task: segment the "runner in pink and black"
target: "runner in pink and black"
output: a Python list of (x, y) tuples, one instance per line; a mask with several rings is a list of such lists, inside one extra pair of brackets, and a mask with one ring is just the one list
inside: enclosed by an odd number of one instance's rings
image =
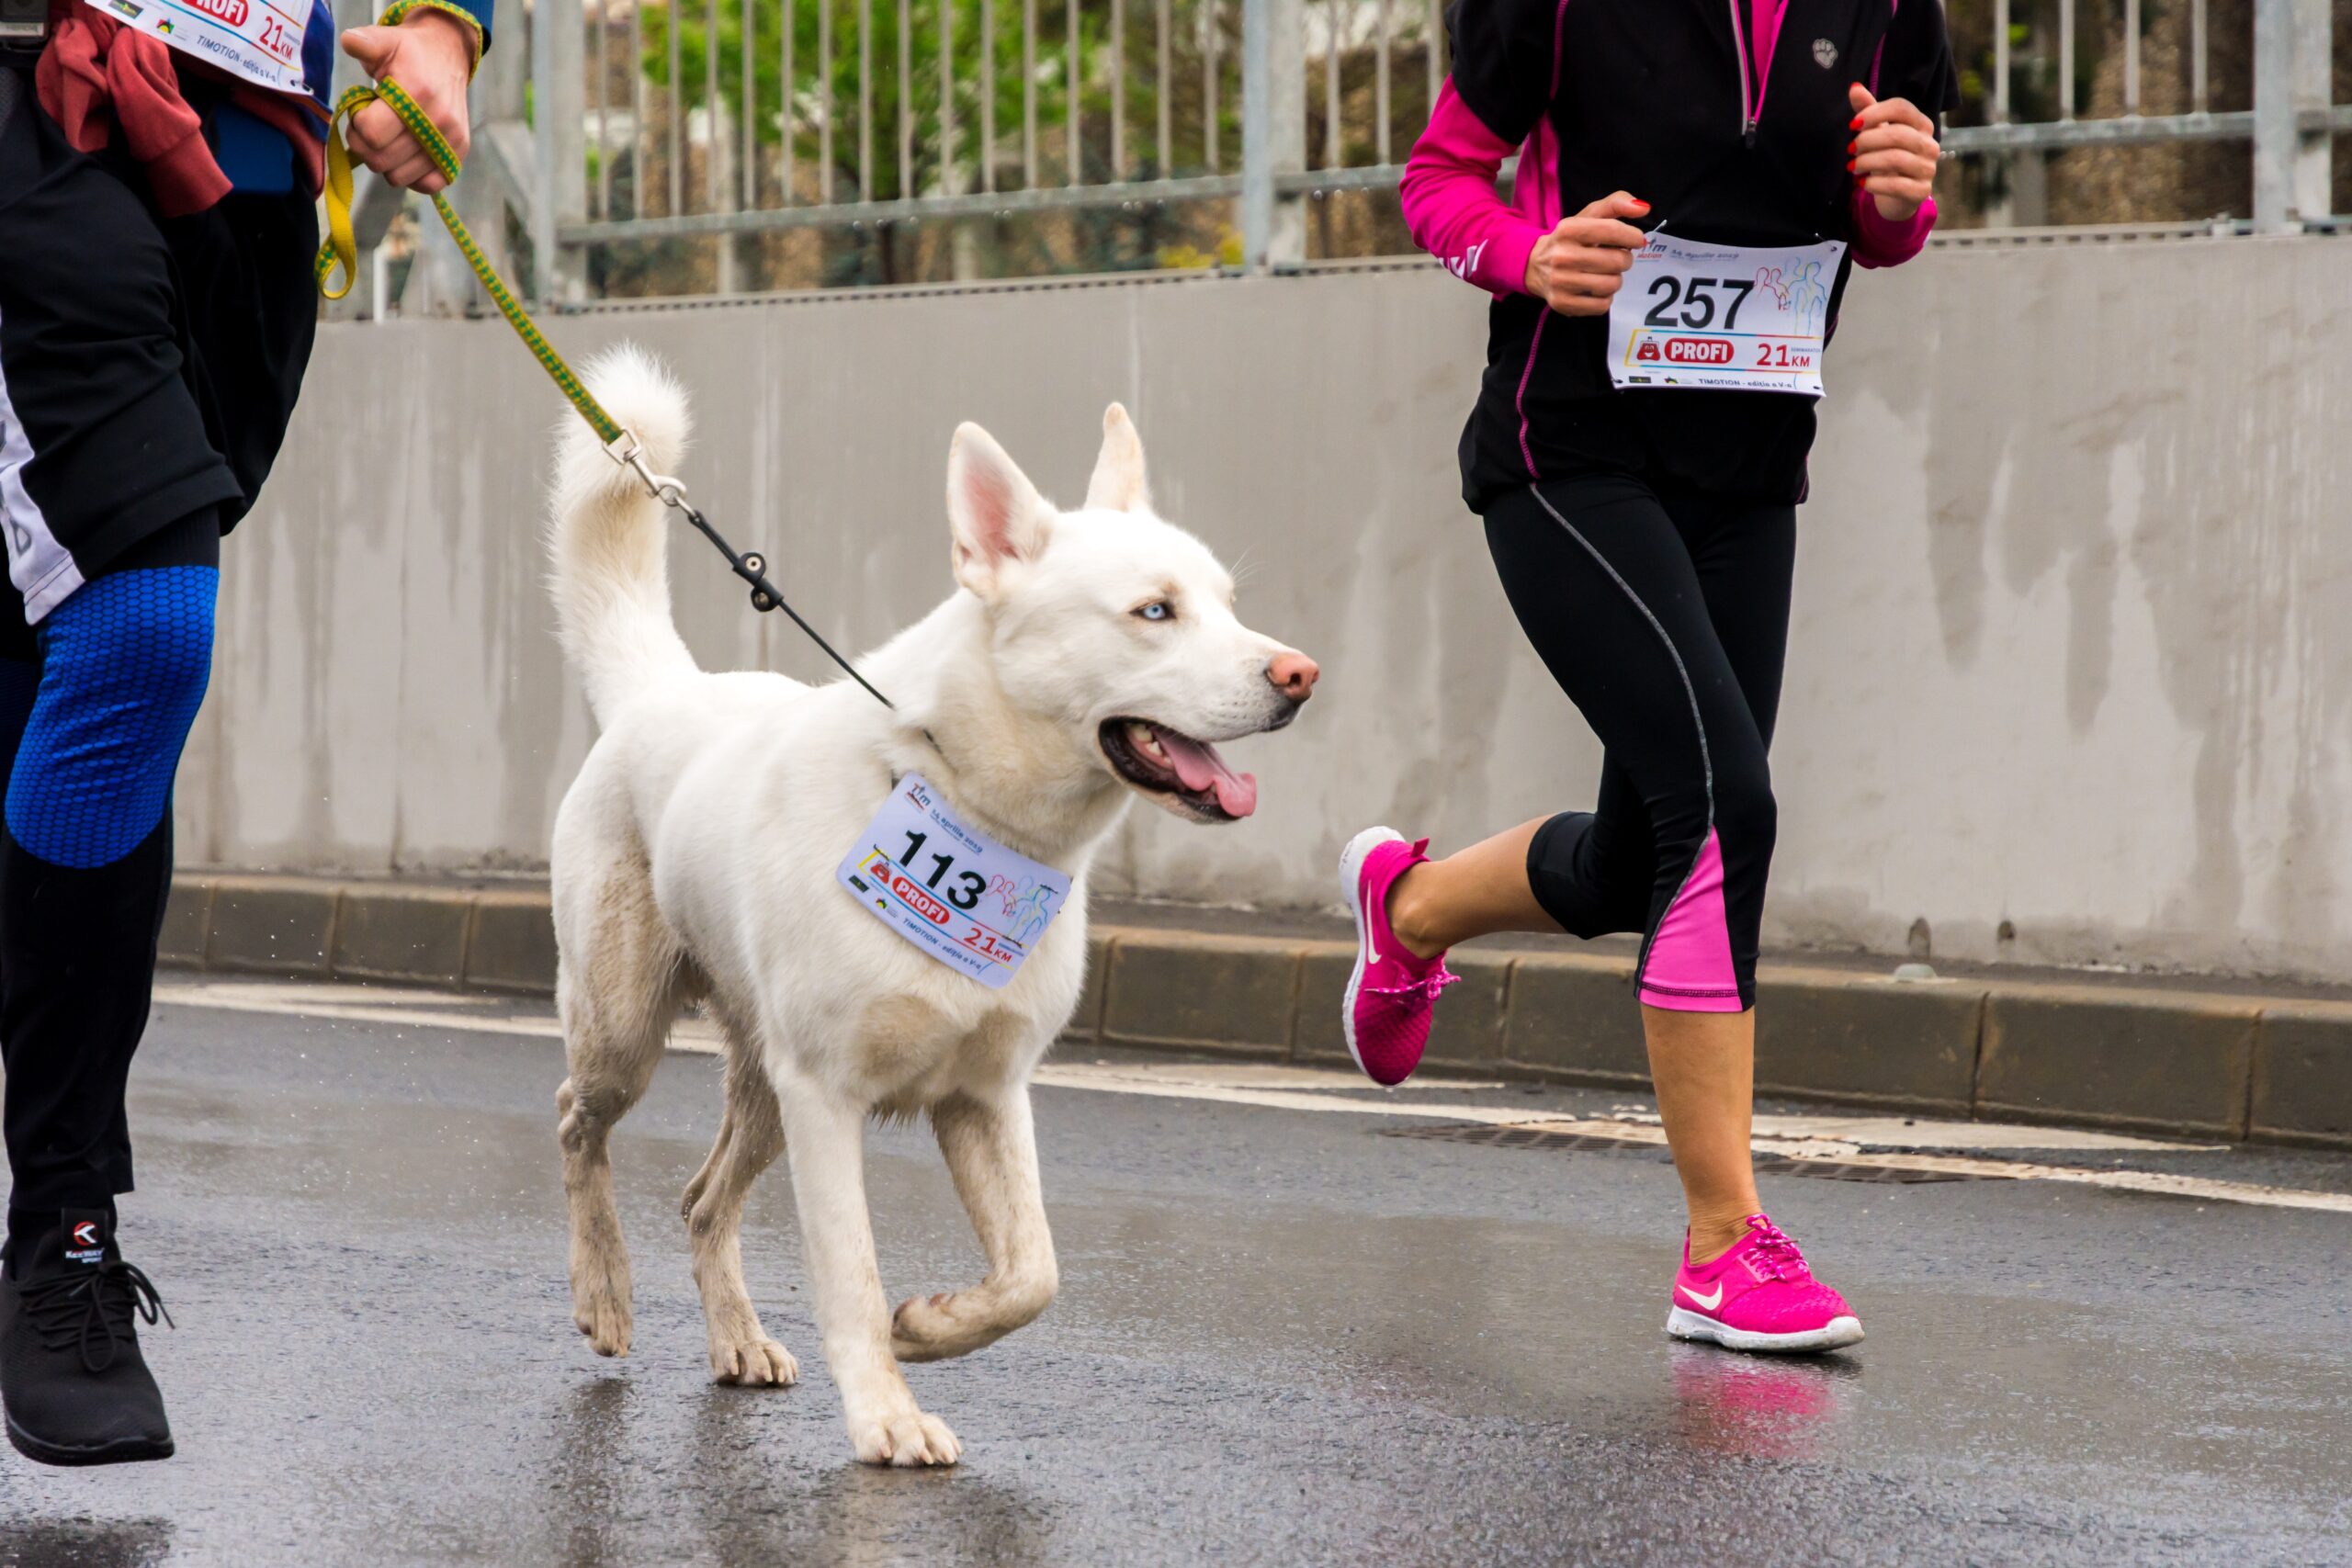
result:
[[(1796, 533), (1826, 350), (1852, 265), (1892, 266), (1918, 254), (1933, 223), (1939, 114), (1956, 101), (1954, 65), (1935, 0), (1462, 0), (1451, 16), (1453, 69), (1402, 181), (1403, 209), (1419, 243), (1494, 299), (1482, 389), (1459, 446), (1464, 491), (1524, 632), (1606, 749), (1595, 808), (1533, 820), (1437, 861), (1388, 829), (1369, 829), (1351, 844), (1340, 871), (1361, 938), (1343, 1023), (1360, 1065), (1382, 1082), (1398, 1082), (1418, 1065), (1446, 980), (1445, 949), (1491, 932), (1641, 933), (1637, 989), (1659, 1105), (1686, 1193), (1689, 1226), (1668, 1331), (1750, 1350), (1815, 1350), (1859, 1341), (1860, 1322), (1760, 1211), (1750, 1162), (1756, 953), (1777, 813), (1766, 757), (1780, 698)], [(1517, 154), (1512, 200), (1496, 193), (1500, 165)]]

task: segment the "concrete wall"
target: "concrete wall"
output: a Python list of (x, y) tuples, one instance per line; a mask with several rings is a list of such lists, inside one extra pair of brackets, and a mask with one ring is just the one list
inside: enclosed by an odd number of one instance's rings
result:
[[(1775, 766), (1783, 807), (1769, 940), (1897, 951), (1924, 918), (1937, 954), (2352, 977), (2352, 243), (2301, 238), (1952, 250), (1856, 283), (1836, 353), (1803, 539), (1791, 670)], [(1257, 819), (1212, 832), (1138, 812), (1107, 861), (1105, 889), (1225, 903), (1322, 903), (1344, 838), (1380, 819), (1451, 845), (1590, 796), (1597, 748), (1521, 640), (1456, 490), (1453, 447), (1482, 355), (1482, 299), (1432, 269), (1247, 282), (1206, 280), (596, 313), (555, 323), (574, 355), (627, 335), (656, 344), (695, 387), (703, 440), (685, 474), (721, 528), (768, 551), (803, 610), (846, 648), (869, 645), (947, 591), (942, 462), (957, 419), (987, 423), (1051, 495), (1078, 497), (1108, 398), (1136, 412), (1164, 509), (1244, 565), (1244, 615), (1324, 660), (1325, 692), (1293, 732), (1234, 749), (1265, 785)], [(214, 696), (182, 774), (183, 858), (193, 863), (368, 872), (533, 867), (591, 728), (551, 641), (536, 539), (548, 430), (564, 411), (530, 358), (497, 322), (328, 327), (287, 459), (232, 547)], [(826, 673), (786, 622), (752, 615), (714, 556), (675, 551), (681, 622), (705, 662)]]

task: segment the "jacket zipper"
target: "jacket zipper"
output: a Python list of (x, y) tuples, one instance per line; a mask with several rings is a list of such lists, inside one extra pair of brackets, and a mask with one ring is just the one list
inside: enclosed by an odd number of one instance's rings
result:
[(1723, 0), (1731, 12), (1731, 51), (1740, 56), (1740, 146), (1754, 146), (1757, 141), (1757, 116), (1755, 112), (1755, 97), (1747, 85), (1747, 29), (1740, 26), (1740, 0)]
[(1749, 46), (1742, 16), (1743, 0), (1727, 0), (1737, 61), (1741, 100), (1741, 136), (1744, 146), (1752, 150), (1756, 144), (1764, 84), (1751, 84)]

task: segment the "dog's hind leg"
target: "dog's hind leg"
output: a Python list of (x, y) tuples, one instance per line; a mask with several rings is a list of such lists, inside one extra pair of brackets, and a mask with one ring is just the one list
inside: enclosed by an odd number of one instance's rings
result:
[(729, 1023), (726, 1103), (720, 1132), (710, 1156), (685, 1192), (683, 1210), (692, 1245), (693, 1270), (705, 1309), (714, 1380), (723, 1383), (789, 1385), (799, 1376), (796, 1360), (783, 1346), (765, 1334), (746, 1288), (741, 1270), (740, 1231), (742, 1208), (750, 1187), (784, 1150), (784, 1134), (777, 1099), (748, 1036)]
[(695, 979), (654, 906), (641, 852), (617, 855), (587, 885), (568, 877), (557, 901), (560, 961), (558, 994), (570, 1075), (558, 1091), (559, 1132), (570, 1218), (570, 1268), (577, 1325), (602, 1356), (626, 1354), (632, 1333), (630, 1267), (615, 1200), (608, 1150), (609, 1131), (641, 1096), (662, 1053), (678, 1010), (695, 989)]
[(892, 1348), (899, 1360), (913, 1361), (944, 1359), (975, 1351), (1035, 1319), (1050, 1303), (1058, 1287), (1057, 1264), (1042, 1200), (1030, 1100), (1025, 1084), (1015, 1083), (990, 1098), (958, 1096), (941, 1101), (932, 1112), (938, 1142), (989, 1261), (988, 1274), (978, 1287), (905, 1301), (894, 1314)]

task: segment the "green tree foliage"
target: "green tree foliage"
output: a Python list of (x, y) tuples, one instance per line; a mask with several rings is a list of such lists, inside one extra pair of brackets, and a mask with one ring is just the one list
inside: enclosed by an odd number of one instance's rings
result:
[[(795, 164), (814, 177), (830, 104), (835, 198), (846, 201), (978, 189), (983, 93), (993, 95), (998, 188), (1021, 185), (1023, 103), (1023, 10), (1019, 0), (996, 0), (987, 9), (993, 61), (983, 80), (982, 0), (911, 0), (907, 12), (910, 72), (899, 75), (899, 11), (895, 0), (752, 0), (750, 39), (756, 144), (774, 149), (785, 134), (782, 31), (787, 6), (794, 33), (791, 131)], [(1179, 129), (1177, 168), (1162, 170), (1154, 135), (1159, 96), (1153, 7), (1129, 0), (1124, 30), (1127, 176), (1146, 178), (1194, 172), (1201, 157), (1199, 12), (1192, 3), (1173, 9), (1172, 108)], [(710, 9), (689, 0), (680, 6), (649, 5), (644, 11), (642, 70), (655, 89), (671, 88), (671, 28), (677, 28), (677, 67), (688, 112), (720, 99), (731, 134), (740, 138), (743, 113), (744, 8), (740, 0), (718, 0), (714, 73)], [(1068, 183), (1068, 7), (1045, 0), (1038, 6), (1035, 75), (1041, 182)], [(1083, 184), (1107, 180), (1112, 73), (1108, 0), (1091, 0), (1078, 16)], [(952, 26), (956, 166), (943, 178), (940, 62), (943, 6)], [(869, 28), (872, 189), (859, 187), (861, 31)], [(914, 118), (912, 179), (900, 185), (899, 123), (902, 101)], [(1238, 89), (1228, 89), (1219, 105), (1223, 146), (1237, 154)], [(1227, 5), (1225, 26), (1234, 26), (1238, 7)]]

